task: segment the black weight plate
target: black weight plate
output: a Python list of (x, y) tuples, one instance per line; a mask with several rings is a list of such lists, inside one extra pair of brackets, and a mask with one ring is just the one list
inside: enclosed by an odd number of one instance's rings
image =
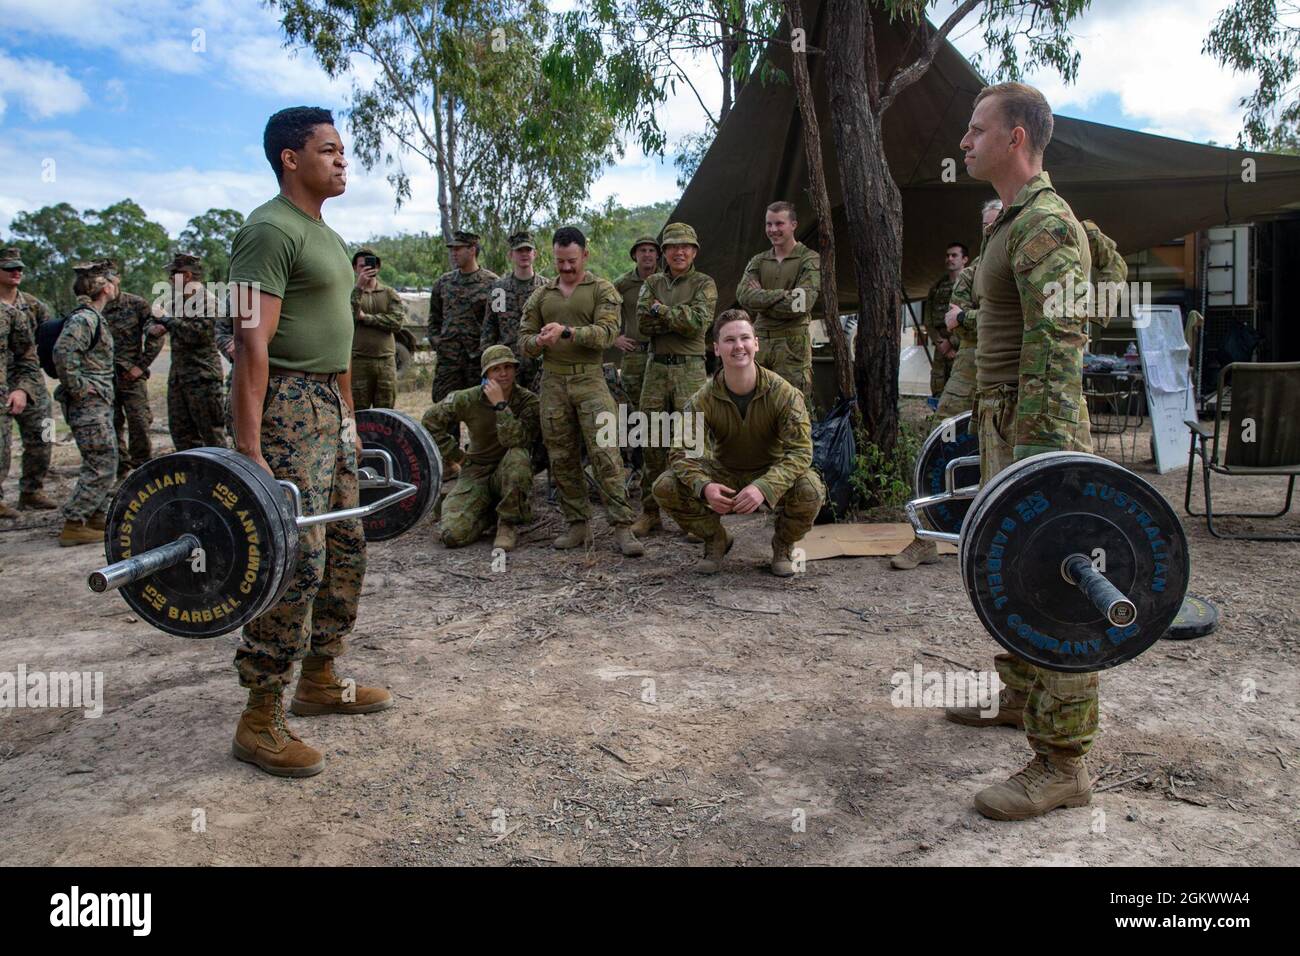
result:
[[(967, 433), (972, 413), (968, 411), (945, 420), (928, 436), (918, 454), (914, 474), (914, 490), (917, 498), (939, 494), (945, 491), (945, 472), (948, 462), (957, 457), (979, 456), (978, 435)], [(929, 530), (957, 534), (972, 503), (968, 498), (944, 503), (920, 510), (918, 516), (923, 526)], [(957, 469), (954, 476), (956, 488), (980, 483), (979, 468), (977, 463), (974, 467)], [(953, 440), (944, 440), (947, 435)]]
[(108, 507), (104, 549), (110, 563), (171, 542), (184, 533), (194, 534), (202, 544), (206, 568), (196, 572), (188, 560), (121, 589), (124, 600), (142, 619), (160, 630), (186, 638), (212, 637), (232, 631), (257, 616), (282, 582), (284, 550), (283, 528), (268, 486), (272, 480), (259, 481), (223, 459), (221, 449), (196, 449), (155, 458), (129, 474)]
[(1189, 594), (1185, 598), (1177, 615), (1163, 638), (1169, 640), (1183, 640), (1205, 636), (1213, 632), (1218, 626), (1220, 614), (1218, 608), (1205, 599)]
[(294, 511), (288, 495), (275, 479), (245, 456), (231, 450), (211, 447), (194, 450), (205, 454), (244, 474), (264, 491), (260, 496), (270, 512), (274, 511), (279, 520), (280, 534), (275, 544), (276, 553), (283, 555), (274, 568), (275, 578), (272, 586), (253, 617), (259, 617), (276, 604), (292, 580), (299, 553), (299, 532)]
[[(1034, 456), (1004, 470), (976, 497), (964, 528), (961, 557), (964, 584), (982, 623), (1001, 646), (1036, 665), (1059, 671), (1084, 672), (1113, 667), (1147, 650), (1169, 627), (1183, 603), (1191, 571), (1184, 530), (1166, 499), (1144, 479), (1102, 457), (1068, 452)], [(1136, 604), (1138, 620), (1126, 627), (1114, 627), (1061, 573), (1062, 560), (1074, 553), (1096, 558), (1095, 548), (1104, 551), (1104, 576)]]
[[(397, 537), (409, 530), (426, 516), (438, 499), (443, 471), (441, 458), (436, 445), (422, 425), (409, 416), (391, 409), (371, 408), (357, 412), (356, 423), (363, 446), (383, 448), (389, 452), (394, 461), (394, 479), (418, 485), (416, 493), (364, 519), (364, 530), (367, 541), (382, 541)], [(390, 494), (392, 490), (366, 489), (360, 492), (361, 505), (368, 504)], [(378, 461), (372, 459), (364, 463), (382, 475), (382, 467)]]

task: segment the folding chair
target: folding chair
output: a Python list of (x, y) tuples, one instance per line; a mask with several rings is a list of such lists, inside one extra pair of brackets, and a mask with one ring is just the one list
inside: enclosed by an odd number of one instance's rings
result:
[[(1300, 363), (1235, 363), (1223, 367), (1219, 377), (1213, 433), (1194, 420), (1185, 421), (1191, 431), (1184, 508), (1190, 516), (1206, 516), (1209, 533), (1222, 539), (1300, 541), (1300, 534), (1222, 533), (1214, 525), (1215, 517), (1277, 518), (1290, 512), (1296, 479), (1300, 472)], [(1229, 476), (1279, 475), (1288, 477), (1285, 503), (1279, 512), (1214, 512), (1211, 493), (1211, 473)], [(1190, 506), (1196, 456), (1200, 457), (1206, 510), (1199, 514)]]

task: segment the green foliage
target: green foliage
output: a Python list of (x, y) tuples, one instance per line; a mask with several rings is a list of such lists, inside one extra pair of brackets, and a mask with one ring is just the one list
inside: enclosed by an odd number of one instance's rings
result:
[(1203, 51), (1236, 72), (1253, 73), (1259, 78), (1256, 90), (1238, 104), (1245, 109), (1244, 127), (1240, 137), (1241, 144), (1283, 152), (1296, 152), (1300, 133), (1300, 89), (1296, 83), (1300, 70), (1300, 7), (1292, 0), (1234, 0), (1228, 8), (1220, 12), (1203, 45)]
[(363, 247), (373, 250), (381, 259), (380, 280), (391, 287), (426, 288), (446, 270), (446, 253), (441, 237), (423, 232), (374, 237), (355, 247), (353, 252)]
[(886, 508), (900, 508), (915, 495), (913, 481), (916, 458), (930, 429), (920, 430), (906, 421), (900, 421), (898, 440), (891, 454), (885, 456), (861, 427), (855, 432), (857, 454), (850, 482), (854, 492), (854, 504), (861, 509)]
[(213, 282), (226, 280), (229, 264), (229, 254), (235, 234), (244, 223), (244, 215), (236, 210), (215, 208), (190, 219), (180, 234), (177, 244), (177, 250), (199, 255), (204, 261), (205, 277)]

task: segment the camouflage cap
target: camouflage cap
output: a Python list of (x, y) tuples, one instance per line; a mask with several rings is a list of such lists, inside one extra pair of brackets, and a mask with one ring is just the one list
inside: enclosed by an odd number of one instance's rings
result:
[(511, 234), (508, 239), (509, 246), (511, 251), (523, 248), (531, 248), (535, 250), (536, 246), (531, 232), (526, 230)]
[(116, 275), (116, 269), (115, 264), (112, 259), (102, 258), (79, 262), (73, 265), (73, 270), (76, 275), (86, 277)]
[(660, 250), (660, 244), (654, 236), (648, 235), (642, 235), (634, 240), (629, 249), (629, 257), (635, 260), (636, 250), (639, 246), (647, 244), (652, 245), (658, 250)]
[(171, 276), (181, 272), (189, 272), (196, 278), (202, 278), (204, 266), (200, 257), (192, 254), (178, 252), (173, 257), (166, 270)]
[(678, 222), (668, 224), (663, 231), (661, 243), (664, 247), (670, 244), (691, 244), (699, 247), (698, 237), (693, 227), (685, 223)]
[(481, 371), (484, 375), (489, 369), (498, 365), (509, 363), (519, 365), (518, 360), (511, 348), (503, 344), (498, 344), (489, 347), (483, 351), (481, 359)]
[(0, 269), (8, 270), (13, 269), (25, 269), (25, 266), (21, 259), (19, 250), (13, 247), (9, 248), (0, 249)]
[(480, 245), (480, 238), (478, 234), (469, 231), (461, 230), (457, 230), (453, 232), (452, 239), (446, 242), (446, 246), (450, 247), (466, 245)]

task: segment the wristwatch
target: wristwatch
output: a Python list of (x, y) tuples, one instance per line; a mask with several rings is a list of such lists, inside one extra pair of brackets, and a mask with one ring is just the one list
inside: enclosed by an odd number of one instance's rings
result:
[(508, 405), (506, 401), (503, 400), (496, 403), (492, 406), (495, 411), (499, 412), (503, 411), (507, 409)]

